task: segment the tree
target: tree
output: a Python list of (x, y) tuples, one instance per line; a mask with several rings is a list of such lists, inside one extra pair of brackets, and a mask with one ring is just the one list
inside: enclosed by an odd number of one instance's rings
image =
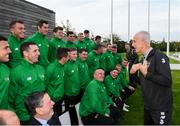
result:
[(75, 34), (75, 28), (73, 28), (69, 20), (67, 19), (65, 23), (62, 21), (61, 22), (62, 27), (64, 28), (65, 36), (66, 36), (67, 31), (73, 31)]
[(113, 44), (117, 44), (117, 48), (119, 53), (125, 52), (125, 46), (124, 48), (125, 43), (126, 42), (122, 40), (118, 34), (113, 34)]

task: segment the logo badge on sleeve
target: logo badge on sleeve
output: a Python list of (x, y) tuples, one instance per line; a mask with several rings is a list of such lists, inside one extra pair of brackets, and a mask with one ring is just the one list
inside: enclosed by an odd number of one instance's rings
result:
[(166, 63), (165, 59), (163, 58), (161, 59), (163, 64)]

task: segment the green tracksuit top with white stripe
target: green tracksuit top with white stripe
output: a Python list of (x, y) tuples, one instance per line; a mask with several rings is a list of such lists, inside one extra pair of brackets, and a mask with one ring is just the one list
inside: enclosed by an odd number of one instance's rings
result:
[(9, 69), (5, 64), (1, 63), (0, 64), (0, 109), (8, 109), (8, 97), (9, 83), (10, 83), (9, 78), (9, 73), (10, 75), (9, 70)]
[(63, 65), (57, 60), (56, 60), (48, 66), (45, 72), (45, 81), (46, 89), (49, 95), (54, 102), (56, 102), (62, 99), (62, 98), (64, 94), (64, 65)]
[(87, 116), (91, 114), (102, 114), (100, 115), (109, 114), (110, 112), (110, 111), (108, 107), (108, 104), (113, 102), (112, 101), (111, 99), (107, 94), (106, 89), (103, 83), (96, 80), (92, 80), (88, 85), (86, 88), (86, 89), (82, 98), (80, 104), (79, 112), (81, 117), (83, 117)]
[(30, 116), (24, 104), (24, 102), (27, 96), (36, 91), (45, 91), (44, 78), (44, 72), (45, 72), (43, 67), (39, 65), (35, 64), (31, 64), (27, 61), (26, 60), (22, 60), (22, 61), (16, 68), (12, 69), (11, 74), (10, 72), (10, 77), (9, 96), (9, 102), (11, 109), (13, 109), (16, 113), (21, 121), (25, 121), (29, 120)]
[(45, 69), (50, 63), (48, 59), (49, 53), (49, 41), (47, 37), (39, 32), (37, 32), (31, 36), (28, 38), (27, 38), (26, 42), (32, 42), (36, 43), (39, 48), (40, 53), (39, 60), (38, 64), (43, 66)]
[(77, 67), (76, 61), (69, 60), (65, 65), (64, 67), (65, 77), (65, 82), (64, 84), (65, 88), (65, 92), (64, 92), (66, 96), (77, 96), (79, 94), (80, 90), (80, 80), (78, 65)]

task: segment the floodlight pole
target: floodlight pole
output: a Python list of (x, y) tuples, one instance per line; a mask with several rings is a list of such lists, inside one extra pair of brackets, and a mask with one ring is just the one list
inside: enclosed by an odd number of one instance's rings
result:
[(170, 0), (169, 1), (169, 5), (168, 18), (168, 35), (167, 48), (167, 56), (169, 56), (169, 51), (170, 37)]
[(150, 0), (148, 0), (148, 31), (150, 34)]
[(127, 40), (128, 44), (130, 40), (130, 0), (128, 0), (128, 42)]
[(111, 39), (110, 43), (113, 44), (113, 0), (111, 0)]

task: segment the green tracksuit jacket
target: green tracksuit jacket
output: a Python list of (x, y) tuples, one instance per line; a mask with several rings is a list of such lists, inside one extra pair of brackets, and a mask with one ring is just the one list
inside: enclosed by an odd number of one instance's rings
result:
[(21, 121), (25, 121), (29, 120), (30, 116), (28, 113), (27, 109), (25, 107), (24, 102), (27, 96), (36, 91), (45, 91), (44, 78), (44, 69), (42, 66), (35, 64), (31, 64), (28, 62), (24, 60), (15, 68), (11, 70), (10, 77), (9, 96), (9, 102), (11, 109), (13, 109), (16, 113)]
[(77, 63), (79, 71), (80, 80), (80, 84), (82, 89), (85, 89), (87, 85), (88, 85), (91, 80), (89, 73), (89, 69), (87, 64), (86, 61), (83, 61), (79, 58), (78, 57)]
[(10, 60), (9, 64), (11, 68), (16, 67), (22, 59), (22, 57), (20, 53), (20, 47), (23, 42), (24, 42), (24, 39), (18, 40), (17, 37), (16, 37), (12, 34), (11, 33), (8, 37), (8, 41), (9, 45), (10, 48), (12, 53), (10, 53)]
[(114, 66), (116, 65), (114, 59), (113, 61), (114, 57), (111, 51), (107, 50), (104, 54), (101, 55), (100, 61), (100, 65), (104, 70), (109, 72), (116, 67)]
[(121, 85), (120, 85), (118, 80), (116, 79), (118, 78), (114, 78), (110, 75), (106, 76), (106, 77), (104, 82), (107, 90), (108, 95), (110, 96), (119, 97), (120, 95), (120, 94), (119, 90)]
[(110, 109), (109, 111), (108, 105), (110, 102), (108, 101), (111, 101), (112, 103), (112, 101), (108, 95), (107, 94), (106, 89), (103, 83), (96, 80), (92, 80), (88, 85), (82, 98), (80, 104), (79, 112), (81, 117), (83, 117), (87, 116), (91, 114), (97, 114), (95, 113), (103, 115), (106, 114), (110, 114)]
[(129, 86), (126, 78), (126, 72), (125, 68), (122, 68), (121, 72), (119, 73), (117, 78), (119, 82), (121, 89)]
[(63, 41), (64, 40), (56, 37), (53, 37), (50, 42), (49, 45), (49, 60), (50, 62), (54, 62), (54, 61), (56, 58), (56, 54), (57, 48), (62, 47), (60, 48), (65, 48), (66, 47), (66, 43)]
[(39, 60), (38, 64), (42, 65), (45, 69), (50, 63), (48, 59), (49, 53), (49, 42), (48, 38), (40, 33), (41, 32), (37, 32), (31, 36), (28, 38), (27, 38), (26, 42), (35, 42), (39, 48), (40, 53)]
[(10, 83), (9, 78), (9, 73), (10, 75), (9, 70), (9, 69), (5, 64), (1, 63), (0, 64), (0, 109), (8, 109), (8, 97), (9, 83)]
[(94, 50), (92, 51), (88, 54), (87, 62), (89, 69), (90, 77), (93, 78), (93, 75), (96, 69), (99, 68), (100, 68), (100, 55), (96, 54), (96, 53)]
[(115, 54), (113, 53), (115, 65), (118, 64), (122, 64), (122, 58), (120, 54), (116, 53)]
[(76, 44), (73, 42), (67, 41), (66, 44), (66, 48), (76, 48), (77, 50)]
[(68, 96), (77, 96), (79, 94), (80, 90), (80, 83), (79, 74), (79, 70), (77, 65), (75, 61), (70, 60), (65, 64), (64, 68), (65, 74), (65, 84), (64, 82), (65, 90), (65, 95)]
[(54, 102), (56, 102), (62, 99), (62, 98), (64, 94), (64, 65), (63, 65), (57, 60), (56, 60), (48, 66), (45, 72), (45, 81), (46, 89), (49, 95)]
[(96, 43), (90, 39), (88, 38), (84, 38), (84, 40), (83, 40), (85, 44), (86, 42), (86, 48), (87, 46), (88, 53), (92, 51), (96, 45)]
[(80, 48), (81, 49), (87, 49), (86, 43), (83, 41), (79, 41), (79, 39), (76, 43), (76, 46), (79, 53)]

